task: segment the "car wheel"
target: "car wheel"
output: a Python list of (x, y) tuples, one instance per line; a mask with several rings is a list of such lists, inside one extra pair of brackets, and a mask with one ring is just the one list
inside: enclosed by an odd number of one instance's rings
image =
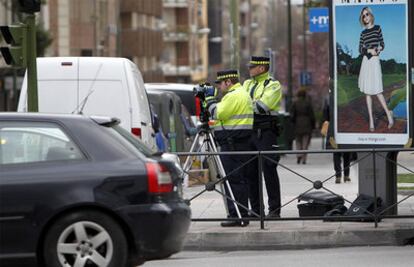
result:
[(43, 257), (47, 267), (117, 267), (126, 266), (128, 255), (128, 245), (124, 234), (118, 223), (110, 217), (100, 212), (94, 211), (86, 211), (82, 212), (77, 212), (69, 214), (59, 219), (51, 226), (46, 235), (44, 243)]

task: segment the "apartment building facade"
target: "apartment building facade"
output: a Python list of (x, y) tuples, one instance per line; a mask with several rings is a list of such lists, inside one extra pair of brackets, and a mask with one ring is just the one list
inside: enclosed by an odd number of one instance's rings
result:
[[(246, 65), (249, 60), (251, 55), (263, 55), (269, 46), (269, 40), (266, 35), (269, 26), (267, 22), (271, 11), (269, 9), (269, 1), (259, 0), (239, 0), (238, 3), (240, 55), (240, 64), (239, 68), (243, 79), (248, 76), (248, 71)], [(212, 30), (209, 41), (210, 43), (210, 57), (213, 63), (211, 68), (215, 70), (222, 68), (228, 68), (231, 64), (232, 49), (231, 22), (230, 12), (221, 12), (224, 10), (230, 10), (231, 1), (210, 0), (212, 4), (209, 7), (210, 26)], [(220, 52), (220, 56), (216, 55)]]
[(164, 48), (162, 58), (162, 62), (164, 77), (167, 82), (175, 82), (194, 83), (206, 81), (208, 73), (208, 35), (210, 31), (208, 27), (207, 10), (207, 0), (163, 0), (163, 34)]
[(163, 81), (163, 76), (159, 61), (162, 51), (162, 34), (161, 30), (162, 0), (153, 0), (149, 1), (141, 0), (49, 0), (47, 3), (45, 25), (52, 34), (53, 42), (48, 52), (48, 56), (119, 56), (128, 58), (138, 65), (146, 82)]

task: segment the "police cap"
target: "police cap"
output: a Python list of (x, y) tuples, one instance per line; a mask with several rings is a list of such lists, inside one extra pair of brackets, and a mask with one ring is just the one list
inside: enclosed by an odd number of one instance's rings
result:
[(254, 67), (261, 65), (269, 65), (270, 63), (270, 59), (269, 57), (259, 56), (252, 56), (250, 61), (248, 65), (249, 68)]
[(230, 70), (226, 70), (218, 71), (217, 73), (217, 77), (215, 83), (219, 83), (227, 79), (235, 78), (239, 79), (239, 74), (237, 70), (229, 69)]

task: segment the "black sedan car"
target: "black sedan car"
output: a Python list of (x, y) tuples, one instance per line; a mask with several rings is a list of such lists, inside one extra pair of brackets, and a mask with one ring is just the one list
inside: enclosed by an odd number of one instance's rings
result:
[(118, 125), (119, 121), (115, 119), (74, 115), (58, 115), (10, 113), (0, 113), (0, 267), (19, 262), (30, 262), (30, 266), (53, 267), (101, 267), (105, 266), (112, 267), (133, 266), (146, 260), (167, 257), (180, 250), (190, 224), (191, 211), (181, 198), (181, 188), (182, 170), (174, 162), (159, 155), (153, 155), (151, 151)]

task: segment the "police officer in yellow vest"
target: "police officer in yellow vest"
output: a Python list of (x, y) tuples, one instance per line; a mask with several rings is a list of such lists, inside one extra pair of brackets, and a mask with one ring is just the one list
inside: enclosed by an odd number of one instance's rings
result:
[[(252, 133), (253, 125), (253, 116), (252, 101), (247, 93), (239, 82), (239, 75), (237, 70), (225, 70), (217, 72), (217, 78), (216, 83), (223, 96), (220, 102), (217, 102), (215, 98), (217, 94), (217, 90), (211, 91), (207, 90), (206, 95), (206, 108), (208, 109), (211, 119), (216, 120), (213, 126), (215, 139), (221, 147), (221, 151), (249, 151), (248, 140)], [(236, 201), (248, 208), (248, 180), (246, 175), (247, 167), (243, 168), (239, 168), (249, 159), (249, 155), (221, 155), (220, 157), (233, 193)], [(246, 226), (250, 223), (246, 220), (240, 221), (230, 221), (222, 222), (221, 226), (225, 227), (242, 226)], [(237, 218), (237, 212), (233, 201), (227, 201), (229, 213), (229, 218)], [(242, 217), (248, 217), (248, 211), (239, 205), (238, 207)], [(225, 187), (227, 196), (230, 196), (226, 186)]]
[[(270, 59), (266, 57), (252, 56), (248, 66), (251, 79), (246, 80), (242, 85), (251, 98), (253, 103), (254, 115), (254, 132), (250, 140), (250, 150), (257, 151), (274, 151), (277, 146), (277, 114), (280, 108), (280, 104), (282, 95), (282, 91), (280, 83), (272, 79), (269, 74)], [(277, 162), (280, 158), (276, 155), (268, 155), (274, 162), (267, 160), (263, 160), (263, 169), (265, 182), (268, 195), (269, 217), (280, 217), (281, 202), (280, 191), (280, 184), (277, 169)], [(248, 176), (249, 180), (249, 197), (252, 210), (258, 214), (260, 214), (259, 182), (257, 173), (258, 167), (256, 160), (249, 167), (250, 172)]]

